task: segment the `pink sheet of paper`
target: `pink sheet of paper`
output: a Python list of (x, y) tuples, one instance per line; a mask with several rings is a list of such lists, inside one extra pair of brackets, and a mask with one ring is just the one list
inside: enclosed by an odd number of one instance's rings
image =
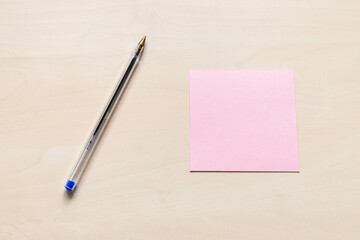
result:
[(299, 171), (295, 102), (293, 72), (292, 70), (190, 70), (190, 171)]

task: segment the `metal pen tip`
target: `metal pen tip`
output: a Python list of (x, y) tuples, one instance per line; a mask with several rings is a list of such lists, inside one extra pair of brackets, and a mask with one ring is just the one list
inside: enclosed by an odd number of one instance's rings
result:
[(139, 44), (143, 46), (145, 45), (146, 37), (145, 35), (140, 41)]

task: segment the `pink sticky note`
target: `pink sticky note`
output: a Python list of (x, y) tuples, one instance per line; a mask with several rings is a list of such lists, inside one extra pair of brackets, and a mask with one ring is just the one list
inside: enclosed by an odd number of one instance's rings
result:
[(295, 104), (293, 70), (191, 70), (190, 75), (190, 171), (299, 171), (297, 136)]

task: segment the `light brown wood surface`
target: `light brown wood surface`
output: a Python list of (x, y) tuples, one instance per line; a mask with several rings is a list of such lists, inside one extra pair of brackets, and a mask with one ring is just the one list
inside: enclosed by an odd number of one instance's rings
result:
[[(230, 1), (170, 1), (166, 0), (104, 1), (1, 1), (0, 8), (0, 239), (122, 239), (211, 240), (224, 239), (273, 240), (360, 239), (360, 1), (319, 0), (273, 1), (262, 0)], [(189, 70), (196, 68), (254, 69), (283, 68), (294, 68), (299, 147), (300, 173), (189, 173)], [(63, 186), (67, 176), (112, 90), (132, 49), (143, 35), (147, 35), (147, 44), (144, 54), (75, 194), (67, 194)]]

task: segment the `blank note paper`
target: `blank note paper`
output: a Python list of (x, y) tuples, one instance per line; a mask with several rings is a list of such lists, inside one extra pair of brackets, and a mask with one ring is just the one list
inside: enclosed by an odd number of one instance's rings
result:
[(190, 75), (190, 171), (299, 171), (295, 104), (293, 70), (191, 70)]

